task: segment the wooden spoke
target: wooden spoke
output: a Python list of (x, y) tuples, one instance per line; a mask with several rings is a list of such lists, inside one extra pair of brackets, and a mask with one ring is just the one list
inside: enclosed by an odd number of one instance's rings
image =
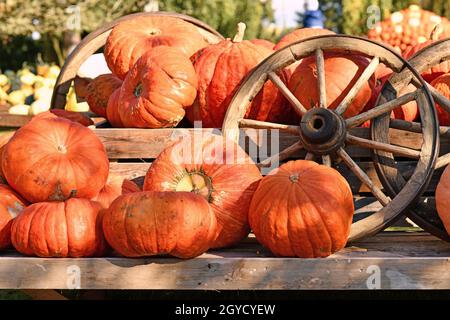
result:
[(380, 150), (392, 153), (397, 155), (415, 159), (420, 159), (420, 151), (404, 147), (388, 144), (380, 142), (362, 138), (347, 134), (346, 141), (350, 144), (357, 145), (361, 147), (366, 148)]
[(255, 120), (247, 119), (241, 119), (239, 122), (239, 127), (242, 128), (268, 129), (277, 129), (281, 131), (287, 132), (295, 135), (299, 135), (299, 126), (295, 126), (282, 124), (268, 122)]
[[(422, 128), (420, 123), (415, 122), (411, 122), (403, 120), (395, 119), (391, 119), (390, 122), (390, 127), (396, 129), (403, 130), (416, 133), (422, 133)], [(441, 136), (450, 137), (450, 127), (446, 126), (440, 126), (439, 128), (439, 132)]]
[(316, 53), (317, 77), (318, 81), (319, 95), (319, 107), (323, 108), (327, 108), (326, 89), (325, 71), (324, 62), (324, 55), (322, 50), (317, 48)]
[(345, 120), (347, 128), (355, 127), (363, 123), (368, 120), (372, 119), (386, 113), (390, 113), (390, 112), (397, 107), (405, 104), (416, 99), (417, 95), (417, 91), (408, 93), (396, 99), (389, 101), (378, 106), (365, 112)]
[(311, 161), (315, 159), (315, 155), (313, 153), (309, 152), (308, 152), (305, 157), (305, 160), (311, 160)]
[(436, 162), (435, 167), (435, 169), (438, 169), (447, 166), (450, 162), (450, 153), (448, 153), (444, 155), (439, 157)]
[(331, 167), (332, 163), (330, 155), (323, 155), (322, 157), (322, 161), (323, 165), (325, 165), (329, 167)]
[(336, 109), (337, 114), (344, 114), (357, 95), (361, 89), (374, 73), (380, 62), (378, 57), (374, 57), (368, 66), (363, 72), (354, 85), (350, 90)]
[(295, 96), (288, 88), (280, 78), (275, 72), (270, 72), (269, 71), (268, 76), (273, 83), (279, 88), (281, 92), (290, 103), (296, 110), (300, 115), (306, 114), (307, 110), (300, 102)]
[[(431, 93), (435, 102), (439, 104), (446, 112), (450, 113), (450, 99), (447, 98), (443, 95), (436, 89), (434, 87), (427, 83), (427, 87)], [(421, 83), (415, 78), (410, 81), (416, 86), (421, 88)]]
[(257, 164), (258, 167), (270, 167), (273, 161), (276, 160), (280, 162), (290, 157), (294, 153), (303, 149), (303, 146), (300, 141), (286, 148), (279, 153), (268, 158), (264, 160)]
[(357, 178), (369, 188), (373, 194), (384, 207), (391, 201), (374, 183), (368, 176), (357, 164), (348, 154), (343, 148), (339, 148), (337, 153), (344, 162), (349, 168), (357, 177)]

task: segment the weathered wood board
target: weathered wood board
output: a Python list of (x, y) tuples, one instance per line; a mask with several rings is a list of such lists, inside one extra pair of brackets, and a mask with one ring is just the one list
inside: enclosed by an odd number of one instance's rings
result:
[(362, 242), (355, 243), (338, 253), (323, 259), (275, 258), (257, 243), (255, 238), (250, 237), (237, 247), (226, 250), (211, 251), (195, 259), (183, 260), (165, 257), (138, 259), (128, 259), (119, 257), (99, 258), (64, 259), (25, 258), (13, 252), (0, 256), (0, 289), (115, 289), (226, 290), (230, 289), (237, 290), (280, 289), (292, 290), (315, 289), (319, 290), (338, 289), (450, 289), (450, 244), (423, 233), (402, 234), (396, 233), (383, 233)]

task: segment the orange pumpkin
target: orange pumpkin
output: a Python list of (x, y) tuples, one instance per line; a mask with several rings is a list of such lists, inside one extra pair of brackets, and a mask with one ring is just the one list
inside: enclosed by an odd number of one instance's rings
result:
[(106, 238), (111, 247), (124, 256), (131, 257), (162, 255), (168, 254), (180, 258), (193, 258), (203, 253), (209, 249), (217, 235), (217, 225), (215, 216), (210, 206), (201, 196), (187, 192), (140, 192), (121, 196), (114, 201), (111, 206), (105, 213), (103, 220), (103, 229)]
[(46, 201), (63, 201), (70, 197), (91, 198), (98, 194), (105, 184), (107, 180), (109, 169), (109, 161), (103, 144), (91, 130), (79, 124), (46, 112), (35, 117), (30, 122), (18, 130), (5, 147), (2, 156), (2, 169), (8, 184), (17, 191), (27, 200), (32, 203)]
[[(202, 127), (221, 127), (227, 110), (233, 96), (242, 81), (252, 69), (273, 52), (272, 50), (243, 39), (245, 29), (242, 24), (238, 33), (233, 40), (228, 39), (209, 46), (199, 51), (191, 58), (199, 78), (198, 96), (193, 105), (187, 111), (186, 115), (190, 122), (202, 121)], [(289, 123), (297, 120), (294, 111), (289, 107), (281, 93), (272, 82), (268, 81), (259, 94), (255, 97), (247, 111), (245, 117), (258, 120), (285, 123)], [(286, 75), (282, 73), (281, 78), (286, 81)]]
[(79, 112), (67, 111), (68, 110), (58, 109), (54, 109), (50, 110), (50, 112), (55, 115), (78, 123), (84, 126), (89, 126), (94, 125), (94, 122), (90, 118)]
[[(368, 59), (364, 57), (356, 55), (342, 55), (329, 53), (325, 54), (324, 67), (326, 80), (326, 96), (329, 109), (336, 109), (339, 104), (356, 82), (369, 63)], [(319, 91), (317, 83), (317, 69), (315, 57), (306, 57), (295, 70), (289, 81), (288, 87), (305, 107), (307, 110), (319, 105)], [(376, 84), (376, 79), (373, 75), (363, 86), (354, 99), (346, 111), (343, 117), (347, 118), (356, 115), (361, 112), (369, 101), (372, 95), (372, 91)]]
[(2, 168), (2, 154), (4, 149), (6, 145), (14, 134), (14, 132), (10, 132), (0, 136), (0, 183), (6, 183)]
[(200, 194), (208, 200), (217, 217), (220, 233), (213, 245), (214, 248), (232, 246), (248, 235), (249, 231), (248, 218), (248, 209), (254, 192), (261, 177), (259, 170), (253, 162), (241, 148), (233, 142), (225, 140), (220, 136), (212, 135), (203, 136), (199, 134), (185, 137), (164, 150), (152, 164), (145, 178), (143, 190), (148, 191), (188, 191)]
[(352, 193), (348, 183), (335, 169), (305, 160), (287, 162), (262, 179), (251, 203), (249, 214), (250, 225), (258, 241), (278, 256), (311, 258), (316, 257), (325, 257), (343, 248), (346, 244), (352, 222), (354, 207)]
[(251, 39), (250, 42), (256, 45), (262, 46), (272, 50), (274, 49), (275, 44), (267, 40), (263, 39)]
[(331, 35), (335, 34), (334, 32), (326, 29), (312, 28), (301, 28), (293, 31), (283, 36), (278, 42), (273, 49), (278, 50), (298, 41), (313, 37), (325, 35)]
[(22, 212), (26, 205), (24, 200), (17, 194), (8, 186), (0, 183), (0, 250), (7, 249), (11, 244), (11, 227), (13, 219)]
[(124, 127), (118, 110), (120, 94), (120, 88), (117, 88), (112, 94), (108, 100), (108, 102), (106, 112), (106, 117), (108, 121), (111, 125), (113, 127), (120, 128)]
[(152, 128), (174, 127), (182, 120), (185, 114), (185, 108), (193, 103), (197, 93), (198, 79), (194, 69), (188, 57), (181, 53), (177, 49), (165, 46), (159, 46), (140, 58), (130, 71), (125, 79), (120, 92), (118, 107), (119, 115), (122, 123), (125, 127)]
[(97, 196), (91, 199), (100, 203), (104, 208), (108, 208), (115, 199), (121, 195), (141, 191), (138, 185), (132, 181), (123, 178), (123, 177), (115, 175), (110, 175), (107, 183), (102, 189)]
[[(431, 82), (431, 85), (444, 96), (448, 99), (450, 100), (450, 73), (442, 75)], [(436, 108), (440, 125), (445, 126), (449, 126), (450, 124), (450, 113), (449, 113), (438, 104), (436, 102)]]
[(436, 204), (436, 208), (439, 216), (442, 221), (445, 228), (448, 234), (450, 235), (450, 166), (447, 166), (441, 176), (435, 192)]
[(63, 202), (44, 202), (33, 204), (28, 207), (13, 221), (11, 229), (11, 238), (13, 246), (22, 254), (43, 257), (82, 257), (101, 256), (107, 251), (107, 246), (102, 231), (102, 208), (100, 204), (86, 199), (79, 199), (73, 198)]
[(91, 81), (87, 87), (87, 93), (85, 99), (88, 104), (91, 111), (102, 117), (106, 117), (106, 110), (109, 98), (116, 89), (121, 87), (122, 82), (119, 78), (112, 74), (104, 74), (100, 75)]
[(157, 16), (143, 16), (124, 21), (115, 26), (107, 39), (104, 52), (105, 58), (109, 69), (120, 78), (124, 80), (127, 73), (144, 53), (150, 52), (154, 48), (161, 45), (175, 47), (188, 57), (207, 45), (203, 37), (195, 26), (181, 19), (171, 17)]

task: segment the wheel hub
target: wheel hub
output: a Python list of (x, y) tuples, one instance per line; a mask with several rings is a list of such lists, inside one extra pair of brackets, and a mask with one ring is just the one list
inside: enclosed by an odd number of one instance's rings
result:
[(346, 133), (345, 127), (346, 128), (344, 119), (342, 117), (332, 110), (321, 108), (314, 108), (307, 111), (302, 118), (300, 125), (300, 139), (305, 149), (310, 152), (319, 155), (329, 154), (332, 153), (344, 145)]

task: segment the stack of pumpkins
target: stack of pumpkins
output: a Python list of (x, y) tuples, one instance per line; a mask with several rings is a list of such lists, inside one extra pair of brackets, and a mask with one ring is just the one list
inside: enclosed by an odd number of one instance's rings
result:
[(1, 142), (1, 178), (4, 182), (0, 186), (0, 249), (6, 249), (12, 244), (21, 254), (45, 257), (85, 257), (106, 255), (110, 246), (117, 252), (127, 257), (170, 255), (181, 258), (193, 258), (212, 248), (224, 248), (236, 245), (253, 229), (258, 240), (277, 256), (325, 257), (343, 248), (347, 241), (354, 211), (352, 193), (346, 180), (334, 169), (309, 161), (301, 160), (288, 162), (263, 178), (255, 164), (240, 147), (218, 135), (196, 133), (182, 138), (165, 149), (152, 164), (146, 175), (142, 191), (135, 183), (110, 174), (108, 158), (102, 143), (91, 130), (77, 123), (48, 112), (35, 117), (11, 137)]
[[(246, 76), (262, 61), (274, 52), (294, 42), (314, 36), (332, 34), (330, 30), (316, 29), (298, 29), (283, 37), (276, 45), (262, 39), (244, 40), (245, 24), (239, 23), (237, 33), (233, 39), (226, 39), (214, 44), (208, 44), (195, 26), (178, 18), (168, 17), (146, 16), (123, 22), (114, 27), (107, 40), (104, 51), (105, 60), (112, 73), (99, 76), (89, 84), (85, 98), (93, 112), (108, 119), (113, 127), (153, 128), (176, 127), (185, 116), (191, 124), (200, 120), (203, 127), (221, 127), (229, 104), (238, 87)], [(369, 63), (367, 57), (336, 54), (327, 54), (325, 58), (325, 71), (327, 78), (327, 100), (331, 109), (336, 107)], [(260, 92), (253, 100), (246, 114), (246, 118), (264, 121), (291, 124), (297, 124), (300, 118), (286, 100), (280, 90), (269, 80)], [(307, 108), (311, 108), (318, 100), (315, 59), (305, 59), (279, 72), (280, 77)], [(344, 116), (351, 116), (359, 113), (369, 101), (377, 79), (373, 76), (364, 86)]]

